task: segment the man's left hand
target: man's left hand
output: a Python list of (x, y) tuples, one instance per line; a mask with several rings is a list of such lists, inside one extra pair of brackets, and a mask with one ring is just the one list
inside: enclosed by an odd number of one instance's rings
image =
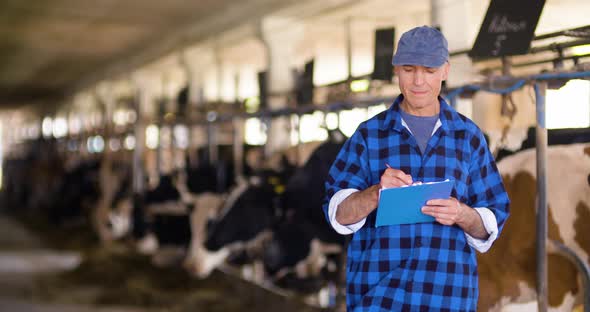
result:
[(436, 199), (430, 200), (422, 208), (422, 212), (435, 218), (437, 222), (447, 226), (457, 225), (474, 238), (483, 239), (488, 239), (489, 235), (478, 212), (466, 204), (462, 203), (455, 198), (451, 197), (447, 199)]
[(426, 205), (422, 207), (422, 212), (427, 215), (434, 217), (436, 221), (444, 225), (449, 225), (460, 224), (465, 221), (466, 215), (471, 209), (457, 200), (457, 199), (452, 197), (447, 199), (437, 199), (429, 200)]

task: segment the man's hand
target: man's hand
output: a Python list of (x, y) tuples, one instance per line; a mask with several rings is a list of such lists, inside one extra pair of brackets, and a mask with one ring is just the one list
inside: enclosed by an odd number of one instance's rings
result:
[(408, 174), (406, 174), (402, 171), (397, 169), (392, 168), (388, 165), (382, 176), (381, 175), (380, 184), (381, 188), (390, 188), (403, 186), (408, 185), (412, 185), (413, 181), (412, 177)]
[(465, 213), (466, 215), (465, 207), (455, 198), (452, 197), (447, 199), (437, 199), (429, 200), (423, 208), (422, 206), (422, 212), (427, 215), (434, 217), (436, 221), (444, 225), (453, 225), (459, 223), (466, 218)]
[(336, 212), (336, 218), (337, 222), (343, 225), (352, 224), (357, 222), (364, 218), (375, 209), (376, 209), (379, 196), (379, 192), (380, 186), (376, 184), (364, 190), (352, 194), (342, 201), (339, 205)]
[(482, 239), (486, 239), (489, 235), (486, 231), (480, 216), (476, 210), (461, 202), (455, 198), (452, 197), (447, 199), (436, 199), (430, 200), (422, 208), (422, 212), (435, 218), (440, 224), (451, 226), (456, 224), (473, 237)]
[(377, 208), (379, 196), (379, 190), (382, 188), (387, 188), (398, 187), (406, 185), (411, 185), (413, 181), (411, 176), (400, 170), (389, 167), (388, 165), (380, 179), (380, 183), (372, 186), (362, 191), (352, 194), (341, 203), (340, 204), (336, 212), (336, 220), (343, 225), (355, 223), (362, 219), (367, 217), (371, 212)]

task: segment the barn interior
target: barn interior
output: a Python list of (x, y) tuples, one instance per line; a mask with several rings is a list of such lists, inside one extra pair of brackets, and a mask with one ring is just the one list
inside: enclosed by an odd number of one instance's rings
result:
[[(590, 221), (590, 22), (590, 1), (584, 0), (355, 0), (346, 0), (88, 1), (61, 0), (33, 2), (6, 0), (0, 2), (0, 311), (345, 311), (346, 248), (349, 238), (334, 233), (323, 214), (323, 183), (340, 147), (360, 123), (388, 109), (400, 92), (391, 60), (401, 34), (421, 24), (438, 27), (448, 40), (451, 70), (440, 94), (455, 110), (474, 121), (483, 132), (509, 188), (512, 203), (533, 208), (528, 215), (516, 205), (509, 228), (517, 236), (496, 242), (499, 249), (480, 255), (480, 311), (534, 311), (552, 308), (568, 311), (590, 311), (590, 236), (584, 224)], [(293, 217), (310, 227), (277, 230), (276, 223)], [(499, 273), (495, 263), (514, 253), (516, 261)], [(533, 184), (525, 187), (517, 169), (525, 170)], [(331, 152), (319, 170), (309, 163)], [(281, 246), (276, 237), (299, 238)], [(533, 251), (546, 247), (546, 257), (538, 257)], [(521, 245), (508, 245), (511, 239), (522, 241)], [(238, 215), (235, 206), (246, 207)]]

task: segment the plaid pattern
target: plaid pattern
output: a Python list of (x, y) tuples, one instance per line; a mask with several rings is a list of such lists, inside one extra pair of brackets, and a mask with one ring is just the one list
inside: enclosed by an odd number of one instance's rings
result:
[[(349, 311), (476, 311), (478, 295), (478, 277), (475, 251), (468, 244), (463, 230), (457, 226), (445, 226), (436, 222), (416, 224), (374, 227), (375, 211), (373, 211), (362, 228), (354, 234), (348, 249), (347, 274), (347, 306)], [(496, 166), (482, 133), (473, 122), (455, 111), (441, 98), (440, 120), (441, 124), (430, 140), (423, 157), (414, 138), (401, 123), (400, 104), (404, 96), (400, 95), (389, 109), (362, 123), (354, 134), (347, 140), (332, 166), (326, 184), (326, 196), (323, 208), (327, 219), (329, 200), (338, 190), (352, 188), (362, 190), (379, 182), (387, 163), (410, 174), (415, 181), (430, 182), (450, 178), (456, 180), (452, 195), (472, 207), (487, 207), (494, 213), (498, 222), (498, 231), (502, 230), (509, 213), (509, 200)]]

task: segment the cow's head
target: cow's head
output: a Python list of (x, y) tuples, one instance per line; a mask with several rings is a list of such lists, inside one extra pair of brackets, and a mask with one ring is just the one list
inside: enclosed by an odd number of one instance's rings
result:
[(329, 241), (320, 239), (323, 230), (308, 222), (290, 223), (283, 224), (276, 229), (271, 240), (268, 241), (264, 249), (263, 260), (266, 271), (277, 284), (282, 284), (294, 286), (308, 283), (313, 280), (320, 281), (326, 278), (331, 278), (330, 273), (335, 273), (339, 267), (338, 262), (339, 256), (344, 249), (343, 241), (331, 240)]
[(277, 206), (278, 199), (284, 189), (280, 178), (271, 174), (265, 174), (252, 177), (245, 186), (239, 186), (231, 192), (228, 198), (220, 212), (218, 218), (208, 226), (207, 239), (205, 243), (206, 248), (210, 250), (217, 250), (229, 244), (240, 241), (245, 242), (254, 238), (263, 231), (271, 228), (278, 218), (279, 210)]

